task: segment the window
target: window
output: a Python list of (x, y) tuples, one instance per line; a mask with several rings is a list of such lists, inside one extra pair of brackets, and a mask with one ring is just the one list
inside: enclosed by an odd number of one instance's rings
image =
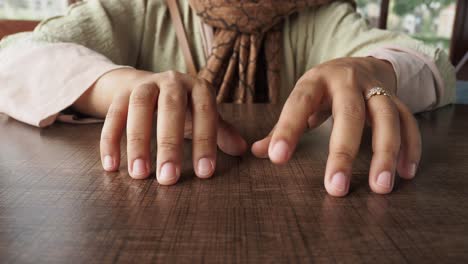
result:
[[(437, 46), (444, 49), (448, 52), (450, 45), (450, 39), (452, 35), (453, 25), (456, 13), (456, 0), (391, 0), (389, 4), (388, 11), (389, 9), (387, 28), (394, 31), (403, 32), (423, 41), (428, 44)], [(375, 26), (379, 25), (379, 21), (381, 13), (381, 6), (386, 4), (389, 1), (371, 0), (358, 0), (359, 10), (370, 23)]]
[(452, 35), (453, 26), (456, 12), (456, 0), (394, 0), (390, 6), (390, 14), (388, 20), (388, 29), (406, 33), (429, 44), (442, 48), (448, 51), (450, 46), (450, 39)]
[(25, 20), (39, 20), (43, 19), (47, 17), (59, 15), (64, 13), (69, 3), (69, 0), (0, 0), (0, 19)]
[(382, 1), (380, 0), (359, 0), (355, 1), (357, 2), (358, 11), (363, 17), (367, 19), (370, 24), (375, 27), (378, 27), (379, 25), (380, 18), (381, 14), (381, 7)]

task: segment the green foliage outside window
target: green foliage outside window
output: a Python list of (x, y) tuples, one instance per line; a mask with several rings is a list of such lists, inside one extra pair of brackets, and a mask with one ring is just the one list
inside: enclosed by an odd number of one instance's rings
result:
[[(388, 28), (391, 30), (408, 33), (414, 37), (423, 41), (428, 44), (435, 45), (448, 50), (450, 43), (451, 30), (453, 25), (454, 12), (456, 0), (390, 0), (390, 11), (388, 24)], [(381, 0), (357, 0), (358, 6), (365, 12), (367, 6), (374, 4), (380, 5)], [(368, 18), (367, 14), (363, 15)]]

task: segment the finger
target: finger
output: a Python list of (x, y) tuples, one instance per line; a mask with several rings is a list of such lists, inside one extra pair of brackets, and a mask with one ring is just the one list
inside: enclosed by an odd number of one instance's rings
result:
[(331, 115), (331, 112), (329, 111), (322, 111), (312, 114), (308, 119), (308, 129), (314, 129), (320, 126), (326, 121), (328, 120)]
[(258, 158), (260, 158), (264, 159), (269, 158), (268, 154), (268, 150), (275, 127), (271, 130), (271, 131), (268, 136), (254, 143), (251, 148), (252, 153)]
[[(234, 156), (239, 156), (243, 154), (248, 149), (248, 145), (244, 138), (240, 134), (232, 125), (225, 121), (218, 115), (217, 134), (217, 144), (221, 151), (229, 155)], [(186, 114), (186, 119), (184, 131), (184, 138), (189, 139), (193, 139), (193, 124), (192, 119), (191, 114)]]
[(225, 153), (232, 156), (239, 156), (246, 152), (248, 145), (244, 138), (240, 134), (232, 125), (225, 121), (219, 116), (217, 136), (217, 143), (220, 149)]
[(421, 157), (421, 153), (422, 145), (421, 136), (418, 124), (416, 120), (411, 112), (406, 105), (397, 98), (393, 96), (393, 100), (399, 112), (400, 118), (400, 123), (401, 145), (398, 163), (397, 168), (398, 174), (403, 178), (407, 179), (411, 179), (415, 177), (417, 170)]
[(258, 158), (264, 159), (269, 158), (268, 154), (268, 150), (271, 140), (271, 136), (270, 136), (265, 137), (265, 138), (254, 143), (251, 148), (252, 153)]
[(326, 121), (331, 115), (331, 106), (330, 102), (326, 101), (321, 103), (318, 110), (311, 115), (308, 119), (308, 129), (314, 129), (318, 127)]
[[(248, 146), (246, 141), (234, 127), (219, 117), (219, 121), (217, 127), (217, 143), (219, 148), (224, 152), (229, 155), (236, 156), (242, 155), (246, 151)], [(158, 75), (162, 77), (157, 79), (174, 79), (176, 76), (178, 80), (190, 93), (195, 82), (193, 77), (183, 74), (179, 74), (173, 71), (169, 71)], [(189, 122), (185, 124), (185, 137), (190, 139), (193, 135), (193, 125)]]
[(149, 177), (151, 166), (150, 154), (151, 134), (156, 102), (159, 92), (158, 87), (154, 84), (144, 84), (134, 89), (131, 94), (128, 112), (127, 129), (127, 154), (129, 174), (135, 179), (143, 179)]
[(193, 124), (192, 115), (191, 111), (186, 111), (185, 119), (184, 132), (184, 138), (186, 139), (190, 139), (190, 141), (193, 137)]
[(129, 91), (123, 91), (114, 97), (107, 113), (101, 134), (100, 147), (100, 151), (103, 168), (107, 171), (117, 171), (120, 165), (120, 143), (127, 119), (129, 99)]
[(308, 79), (299, 82), (289, 97), (284, 106), (278, 122), (272, 136), (268, 151), (271, 161), (277, 164), (284, 164), (290, 159), (300, 137), (307, 127), (308, 118), (318, 109), (321, 99), (323, 89), (321, 84), (314, 80)]
[(187, 104), (187, 91), (183, 84), (173, 81), (160, 84), (160, 95), (158, 101), (157, 132), (157, 178), (159, 183), (165, 185), (171, 185), (176, 183), (180, 177), (183, 150), (184, 127)]
[(216, 165), (217, 139), (217, 127), (218, 117), (215, 97), (207, 84), (202, 81), (197, 81), (193, 87), (191, 95), (192, 101), (193, 125), (193, 163), (195, 170), (197, 176), (201, 178), (208, 178), (213, 175)]
[(353, 162), (358, 152), (360, 145), (365, 119), (365, 107), (364, 100), (359, 90), (352, 87), (335, 87), (341, 90), (333, 93), (332, 112), (333, 112), (334, 122), (330, 140), (329, 153), (326, 169), (324, 183), (328, 193), (334, 196), (344, 196), (348, 193), (349, 188)]
[[(256, 142), (252, 145), (252, 153), (258, 158), (268, 158), (268, 148), (270, 144), (271, 140), (271, 132), (270, 135)], [(314, 129), (318, 127), (322, 124), (327, 120), (328, 120), (331, 115), (331, 111), (319, 111), (321, 112), (316, 112), (311, 115), (308, 119), (307, 124), (308, 122), (308, 129)]]
[[(322, 106), (321, 105), (321, 110), (318, 111), (313, 113), (308, 119), (307, 124), (308, 122), (308, 129), (314, 129), (318, 127), (326, 121), (331, 115), (331, 111)], [(261, 140), (258, 141), (253, 144), (251, 150), (254, 155), (258, 158), (268, 158), (268, 148), (270, 144), (271, 140), (272, 131), (269, 135)], [(328, 104), (327, 107), (329, 107)]]
[(377, 193), (384, 194), (391, 192), (394, 185), (396, 164), (399, 151), (401, 138), (400, 135), (400, 124), (398, 111), (390, 97), (381, 95), (370, 98), (367, 102), (369, 115), (372, 128), (372, 141), (373, 155), (370, 168), (369, 183), (372, 190)]

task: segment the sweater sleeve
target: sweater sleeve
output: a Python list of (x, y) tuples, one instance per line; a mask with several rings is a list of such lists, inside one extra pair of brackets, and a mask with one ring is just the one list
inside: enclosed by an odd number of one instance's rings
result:
[(52, 43), (63, 42), (70, 42), (84, 46), (110, 59), (113, 63), (132, 66), (136, 66), (143, 36), (144, 25), (147, 5), (146, 0), (90, 0), (88, 1), (81, 1), (71, 6), (66, 15), (47, 19), (40, 23), (33, 33), (33, 38), (39, 40)]
[(0, 53), (0, 82), (2, 86), (0, 90), (0, 111), (18, 120), (34, 126), (43, 127), (50, 125), (58, 118), (60, 112), (71, 105), (101, 76), (109, 71), (124, 67), (114, 64), (107, 58), (83, 46), (69, 43), (58, 43), (54, 44), (44, 43), (37, 43), (33, 45), (24, 43), (4, 49)]
[(18, 34), (7, 37), (0, 42), (0, 111), (16, 119), (29, 124), (42, 127), (52, 124), (57, 118), (60, 112), (72, 104), (104, 74), (118, 68), (136, 66), (141, 43), (146, 4), (145, 0), (135, 0), (131, 1), (121, 0), (92, 0), (77, 3), (71, 6), (66, 15), (48, 19), (44, 21), (32, 32)]

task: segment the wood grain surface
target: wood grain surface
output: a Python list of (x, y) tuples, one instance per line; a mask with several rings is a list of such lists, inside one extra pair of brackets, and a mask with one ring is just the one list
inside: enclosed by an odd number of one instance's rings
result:
[[(125, 166), (117, 173), (104, 173), (99, 160), (99, 138), (101, 125), (82, 126), (59, 124), (40, 130), (0, 115), (0, 263), (128, 263), (200, 263), (309, 263), (313, 262), (336, 263), (468, 263), (468, 106), (454, 106), (418, 116), (424, 141), (424, 155), (417, 178), (413, 181), (399, 180), (393, 193), (385, 196), (372, 194), (366, 182), (370, 156), (370, 133), (366, 132), (361, 152), (355, 164), (351, 192), (346, 198), (334, 198), (327, 195), (323, 186), (323, 179), (331, 121), (304, 136), (292, 161), (285, 166), (276, 166), (265, 160), (255, 159), (250, 153), (238, 159), (219, 154), (219, 166), (215, 177), (209, 180), (198, 180), (190, 169), (190, 145), (186, 149), (186, 165), (181, 183), (170, 187), (159, 186), (154, 178), (140, 181), (130, 179)], [(279, 112), (271, 106), (262, 105), (248, 106), (223, 105), (221, 109), (224, 117), (234, 123), (250, 141), (265, 135), (276, 121)]]

